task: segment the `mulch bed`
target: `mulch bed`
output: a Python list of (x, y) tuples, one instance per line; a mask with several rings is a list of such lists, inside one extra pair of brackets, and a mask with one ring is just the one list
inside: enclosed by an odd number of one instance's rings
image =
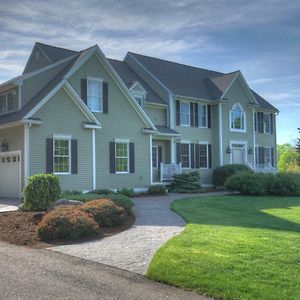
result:
[(84, 238), (79, 240), (73, 241), (62, 241), (48, 242), (46, 243), (40, 240), (37, 233), (37, 225), (41, 220), (44, 213), (30, 212), (24, 212), (14, 211), (12, 212), (0, 213), (0, 240), (14, 244), (19, 245), (27, 246), (35, 248), (44, 248), (59, 245), (78, 243), (85, 241), (90, 241), (99, 239), (107, 237), (129, 229), (135, 222), (135, 218), (133, 214), (129, 215), (124, 225), (118, 227), (110, 228), (102, 228), (100, 235), (89, 238)]

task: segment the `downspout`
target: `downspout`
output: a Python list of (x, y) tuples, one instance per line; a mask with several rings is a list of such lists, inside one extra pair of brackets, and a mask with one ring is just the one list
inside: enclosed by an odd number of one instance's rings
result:
[(24, 151), (23, 149), (24, 155), (24, 186), (26, 186), (28, 182), (28, 178), (30, 173), (29, 168), (30, 159), (30, 155), (29, 150), (30, 152), (29, 141), (29, 130), (32, 124), (30, 123), (24, 125)]
[(223, 141), (222, 124), (222, 105), (221, 101), (218, 105), (219, 124), (219, 152), (220, 166), (224, 165), (223, 164)]
[(93, 163), (92, 172), (93, 182), (92, 187), (93, 185), (93, 190), (97, 189), (96, 188), (96, 148), (95, 150), (96, 144), (96, 138), (95, 129), (92, 129), (92, 165)]

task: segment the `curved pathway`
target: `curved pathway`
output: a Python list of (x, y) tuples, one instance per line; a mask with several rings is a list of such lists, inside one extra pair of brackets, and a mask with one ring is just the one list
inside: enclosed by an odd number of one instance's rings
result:
[(100, 240), (78, 244), (53, 247), (49, 248), (51, 250), (71, 255), (112, 266), (122, 269), (142, 274), (146, 273), (149, 264), (155, 252), (168, 240), (182, 231), (185, 224), (184, 220), (170, 209), (170, 205), (175, 199), (192, 196), (219, 195), (223, 193), (210, 193), (208, 194), (194, 194), (190, 195), (186, 194), (170, 194), (166, 196), (152, 197), (143, 197), (134, 199), (135, 205), (133, 211), (136, 218), (135, 224), (129, 229), (120, 233)]

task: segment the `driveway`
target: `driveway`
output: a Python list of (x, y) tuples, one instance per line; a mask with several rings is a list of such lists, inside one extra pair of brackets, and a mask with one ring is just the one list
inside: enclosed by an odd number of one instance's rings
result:
[(20, 204), (20, 199), (12, 198), (0, 198), (0, 213), (3, 212), (14, 211), (18, 209), (18, 204)]
[[(156, 197), (145, 197), (133, 199), (135, 204), (133, 211), (136, 217), (136, 221), (132, 228), (113, 236), (101, 240), (72, 245), (59, 246), (48, 248), (51, 250), (94, 261), (137, 273), (145, 275), (150, 262), (155, 252), (168, 240), (182, 231), (185, 224), (184, 220), (170, 209), (170, 205), (175, 199), (192, 196), (196, 196), (195, 194), (191, 195), (183, 194), (169, 194), (171, 195)], [(199, 196), (204, 196), (216, 194), (220, 195), (222, 193), (212, 193), (210, 194), (199, 194)]]
[(208, 298), (173, 287), (149, 280), (143, 276), (114, 268), (93, 262), (51, 251), (39, 249), (32, 249), (19, 246), (10, 245), (0, 241), (0, 298), (3, 299), (71, 299), (94, 299), (117, 300), (117, 299), (132, 300), (146, 299), (151, 300), (160, 300), (164, 299), (181, 300), (187, 299), (194, 300), (204, 300)]

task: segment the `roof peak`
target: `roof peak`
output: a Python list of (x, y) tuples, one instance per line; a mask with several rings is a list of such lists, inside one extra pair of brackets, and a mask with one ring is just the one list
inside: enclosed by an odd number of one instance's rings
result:
[(70, 51), (78, 53), (81, 51), (75, 51), (77, 50), (70, 49), (63, 47), (56, 46), (40, 42), (39, 42), (34, 43), (38, 46), (41, 45), (41, 46), (45, 46), (54, 48), (63, 50)]

